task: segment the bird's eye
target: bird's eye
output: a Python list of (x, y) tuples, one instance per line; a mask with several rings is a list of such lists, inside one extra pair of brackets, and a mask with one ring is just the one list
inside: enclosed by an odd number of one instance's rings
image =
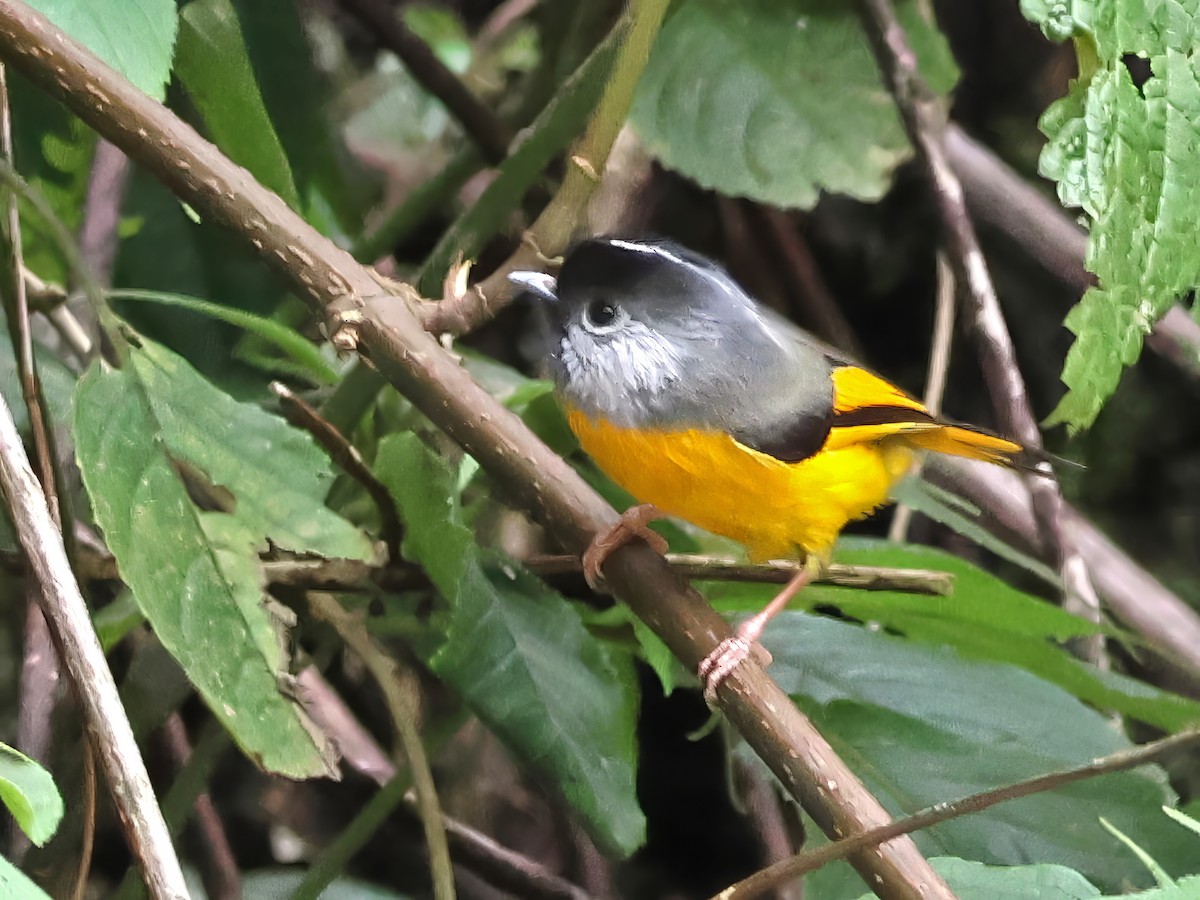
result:
[(586, 316), (588, 324), (598, 329), (602, 329), (613, 324), (618, 316), (618, 310), (615, 304), (604, 300), (595, 300), (587, 307)]

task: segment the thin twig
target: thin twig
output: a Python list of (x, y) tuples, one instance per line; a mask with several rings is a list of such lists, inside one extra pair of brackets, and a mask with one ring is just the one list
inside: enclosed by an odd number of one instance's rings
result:
[(406, 673), (395, 659), (383, 651), (370, 636), (361, 618), (351, 614), (330, 594), (312, 591), (308, 596), (309, 604), (314, 614), (331, 625), (346, 644), (363, 662), (381, 690), (398, 738), (397, 749), (407, 760), (417, 797), (419, 814), (424, 830), (429, 855), (434, 897), (438, 900), (453, 900), (455, 891), (452, 868), (441, 811), (432, 774), (417, 724), (417, 713), (415, 701), (416, 685), (412, 672)]
[[(497, 887), (529, 900), (588, 900), (588, 894), (572, 883), (555, 875), (533, 860), (502, 846), (489, 837), (449, 816), (442, 817), (453, 858)], [(398, 769), (348, 708), (342, 699), (313, 666), (300, 671), (298, 680), (302, 688), (301, 701), (315, 722), (334, 738), (346, 765), (369, 778), (382, 788), (396, 776)], [(416, 805), (407, 792), (402, 800), (412, 808)]]
[[(0, 0), (0, 56), (64, 103), (82, 119), (147, 168), (208, 220), (225, 226), (246, 241), (321, 317), (339, 349), (360, 351), (437, 426), (458, 442), (568, 549), (577, 552), (618, 519), (615, 511), (566, 463), (533, 436), (516, 415), (496, 402), (423, 328), (414, 311), (420, 300), (411, 289), (395, 288), (397, 295), (381, 298), (377, 279), (161, 105), (150, 99), (19, 0)], [(718, 698), (730, 721), (826, 833), (835, 837), (865, 830), (889, 821), (888, 814), (814, 727), (759, 665), (749, 662), (724, 681)], [(728, 623), (679, 582), (653, 550), (634, 544), (613, 552), (605, 567), (606, 580), (688, 668), (695, 668), (731, 631)], [(953, 894), (909, 839), (900, 839), (850, 859), (876, 891), (890, 898), (947, 898)]]
[[(864, 23), (882, 73), (898, 107), (910, 139), (929, 180), (942, 223), (948, 255), (964, 297), (982, 367), (1003, 429), (1035, 455), (1042, 447), (1040, 432), (1016, 361), (1015, 350), (967, 209), (961, 184), (951, 167), (944, 143), (945, 117), (917, 71), (916, 59), (890, 0), (860, 0)], [(1061, 573), (1064, 591), (1063, 604), (1066, 609), (1098, 623), (1101, 617), (1098, 598), (1088, 576), (1087, 567), (1061, 526), (1062, 496), (1049, 463), (1043, 459), (1028, 478), (1044, 554)], [(1081, 651), (1086, 658), (1099, 665), (1106, 664), (1103, 634), (1097, 633)]]
[(859, 850), (969, 814), (980, 812), (1001, 803), (1060, 788), (1079, 781), (1126, 770), (1157, 762), (1168, 756), (1200, 744), (1200, 730), (1190, 730), (1137, 747), (1117, 752), (1073, 769), (1059, 771), (972, 795), (958, 800), (939, 803), (885, 826), (808, 851), (762, 870), (720, 892), (713, 900), (750, 900), (778, 886)]
[(624, 26), (625, 31), (605, 90), (579, 143), (573, 148), (563, 181), (557, 192), (526, 233), (520, 248), (493, 273), (454, 303), (439, 303), (424, 310), (425, 326), (434, 332), (465, 333), (495, 314), (512, 299), (512, 290), (506, 275), (517, 269), (543, 267), (545, 259), (561, 254), (575, 236), (592, 195), (603, 174), (612, 147), (627, 117), (635, 89), (669, 4), (668, 0), (631, 0)]
[(289, 422), (307, 432), (329, 453), (334, 462), (363, 487), (375, 505), (380, 517), (380, 532), (388, 551), (390, 560), (400, 559), (400, 544), (403, 537), (403, 528), (395, 502), (387, 487), (375, 476), (356, 447), (312, 406), (280, 382), (272, 382), (270, 388), (280, 400), (282, 409)]
[[(891, 591), (939, 596), (953, 595), (954, 579), (949, 573), (927, 570), (833, 564), (814, 579), (814, 583), (872, 591)], [(692, 554), (667, 554), (666, 559), (673, 571), (682, 577), (696, 580), (786, 584), (803, 565), (792, 561), (775, 561), (753, 564), (726, 557)], [(582, 572), (582, 564), (578, 555), (535, 556), (521, 562), (527, 569), (541, 576)]]
[[(242, 895), (242, 881), (237, 862), (220, 818), (208, 792), (203, 791), (196, 795), (193, 801), (196, 828), (201, 838), (203, 862), (200, 867), (205, 888), (211, 900), (239, 900)], [(163, 725), (163, 737), (177, 772), (183, 770), (192, 758), (192, 744), (179, 712), (172, 712)]]
[(861, 348), (854, 331), (825, 282), (813, 253), (807, 242), (797, 229), (796, 222), (782, 210), (764, 205), (756, 205), (760, 215), (767, 227), (768, 233), (786, 264), (784, 268), (803, 307), (813, 332), (840, 350), (854, 357), (862, 358)]
[(0, 480), (16, 531), (40, 588), (44, 612), (75, 691), (92, 744), (101, 761), (127, 840), (153, 898), (187, 898), (186, 884), (127, 717), (90, 620), (90, 616), (70, 568), (61, 534), (55, 527), (45, 499), (31, 469), (7, 404), (0, 398)]
[[(923, 402), (926, 408), (935, 416), (940, 414), (948, 373), (955, 318), (955, 282), (953, 272), (944, 253), (939, 250), (936, 255), (936, 293), (935, 318)], [(901, 504), (896, 507), (888, 533), (889, 541), (902, 542), (906, 539), (907, 531), (912, 515), (911, 507)], [(914, 474), (919, 473), (924, 461), (919, 459), (912, 469)]]
[(418, 83), (442, 102), (488, 159), (493, 162), (500, 162), (505, 158), (511, 137), (507, 129), (488, 107), (465, 86), (454, 73), (441, 62), (431, 48), (404, 24), (393, 5), (382, 0), (341, 0), (343, 6), (363, 22), (385, 47), (397, 55)]
[[(429, 586), (428, 576), (419, 568), (402, 562), (376, 565), (356, 560), (330, 559), (265, 560), (263, 568), (267, 581), (271, 584), (341, 593), (377, 590), (402, 591)], [(872, 591), (889, 591), (936, 596), (953, 595), (954, 579), (950, 573), (927, 570), (833, 564), (814, 583)], [(674, 572), (684, 578), (705, 581), (726, 581), (785, 585), (795, 574), (799, 565), (791, 560), (751, 564), (733, 558), (691, 554), (667, 554), (666, 560)], [(579, 555), (537, 555), (521, 560), (522, 566), (542, 578), (583, 573)]]

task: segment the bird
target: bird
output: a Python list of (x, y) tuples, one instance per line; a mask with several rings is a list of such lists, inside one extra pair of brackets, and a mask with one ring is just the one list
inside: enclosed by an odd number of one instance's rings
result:
[(790, 560), (803, 564), (764, 610), (741, 623), (697, 668), (707, 702), (713, 706), (721, 683), (754, 652), (769, 658), (756, 644), (770, 619), (830, 563), (837, 537), (848, 523), (867, 517), (889, 501), (890, 490), (922, 452), (930, 451), (1008, 466), (1020, 464), (1022, 445), (978, 428), (942, 419), (889, 381), (837, 353), (752, 298), (720, 265), (672, 241), (610, 237), (585, 238), (566, 253), (557, 277), (537, 271), (511, 272), (509, 281), (541, 302), (546, 367), (569, 426), (596, 465), (638, 501), (616, 524), (596, 536), (583, 555), (584, 574), (594, 587), (609, 553), (639, 537), (664, 554), (667, 542), (647, 526), (654, 519), (672, 516), (741, 544), (751, 561)]

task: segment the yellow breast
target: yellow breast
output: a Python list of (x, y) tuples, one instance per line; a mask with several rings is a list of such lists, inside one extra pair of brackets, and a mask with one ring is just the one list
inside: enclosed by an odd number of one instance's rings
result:
[(886, 501), (891, 486), (904, 474), (911, 460), (911, 449), (900, 442), (886, 440), (829, 445), (809, 459), (790, 464), (746, 447), (724, 433), (689, 430), (635, 430), (597, 421), (574, 409), (567, 409), (567, 418), (583, 448), (606, 473), (641, 502), (651, 503), (669, 514), (741, 543), (754, 561), (813, 554), (827, 561), (840, 530), (850, 521), (864, 517)]

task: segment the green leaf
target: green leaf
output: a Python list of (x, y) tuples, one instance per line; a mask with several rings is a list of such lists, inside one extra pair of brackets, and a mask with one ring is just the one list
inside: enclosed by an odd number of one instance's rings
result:
[(0, 798), (26, 836), (37, 846), (41, 846), (53, 836), (63, 815), (63, 802), (51, 776), (42, 766), (8, 745), (0, 742)]
[[(1079, 873), (1067, 867), (1055, 865), (988, 866), (977, 862), (950, 857), (937, 857), (930, 860), (933, 867), (947, 882), (959, 900), (1050, 900), (1086, 900), (1100, 897), (1100, 891)], [(863, 894), (859, 900), (873, 900), (875, 893)]]
[(577, 612), (544, 584), (514, 563), (479, 547), (462, 521), (452, 471), (412, 433), (385, 437), (377, 458), (378, 473), (395, 496), (406, 524), (405, 556), (421, 564), (451, 607), (444, 643), (429, 655), (429, 666), (459, 690), (479, 716), (520, 759), (549, 774), (604, 848), (623, 855), (631, 853), (644, 841), (645, 821), (637, 802), (635, 740), (636, 691), (628, 659), (614, 653), (586, 630)]
[(342, 230), (356, 237), (362, 226), (362, 214), (371, 198), (368, 186), (341, 142), (342, 125), (330, 113), (336, 108), (328, 78), (318, 68), (297, 5), (289, 0), (232, 0), (265, 110), (289, 161), (306, 218), (328, 235)]
[[(1200, 283), (1200, 254), (1193, 237), (1200, 225), (1200, 204), (1195, 203), (1194, 186), (1200, 178), (1200, 154), (1195, 153), (1195, 136), (1200, 126), (1200, 58), (1196, 53), (1200, 0), (1114, 4), (1106, 0), (1076, 0), (1071, 4), (1026, 1), (1022, 9), (1052, 36), (1075, 36), (1082, 77), (1072, 83), (1069, 95), (1048, 108), (1040, 124), (1048, 139), (1039, 164), (1042, 174), (1056, 181), (1063, 204), (1082, 207), (1092, 221), (1087, 263), (1099, 282), (1068, 315), (1066, 325), (1077, 336), (1065, 362), (1062, 379), (1070, 390), (1047, 421), (1077, 429), (1089, 426), (1117, 385), (1123, 370), (1137, 360), (1146, 334), (1173, 303)], [(1151, 75), (1141, 87), (1134, 83), (1125, 59), (1132, 55), (1148, 60)]]
[(172, 54), (177, 30), (176, 7), (174, 0), (29, 0), (31, 5), (153, 98), (163, 100), (171, 69)]
[(210, 137), (224, 153), (250, 171), (257, 180), (280, 196), (293, 209), (300, 209), (300, 202), (289, 161), (265, 107), (250, 60), (238, 16), (229, 0), (193, 0), (182, 9), (176, 72), (204, 121)]
[[(287, 682), (283, 624), (263, 603), (258, 555), (268, 542), (299, 552), (366, 558), (372, 549), (363, 535), (324, 506), (323, 498), (333, 478), (328, 461), (308, 436), (255, 406), (237, 403), (200, 377), (186, 362), (144, 338), (122, 372), (95, 367), (80, 381), (75, 403), (75, 436), (80, 467), (96, 516), (125, 580), (157, 635), (246, 753), (268, 769), (297, 778), (332, 773), (327, 743), (280, 687)], [(212, 498), (225, 501), (231, 512), (200, 511), (189, 497), (182, 472)]]
[[(831, 0), (687, 0), (663, 26), (642, 79), (631, 117), (649, 150), (663, 162), (706, 187), (784, 207), (812, 208), (822, 190), (878, 200), (888, 188), (893, 170), (911, 155), (910, 148), (892, 100), (884, 88), (854, 4)], [(934, 90), (945, 94), (955, 83), (956, 71), (947, 45), (915, 1), (898, 4), (898, 12), (920, 62), (923, 75)]]
[(274, 362), (275, 368), (284, 369), (319, 384), (330, 385), (337, 383), (338, 375), (326, 360), (317, 346), (295, 330), (270, 318), (186, 295), (163, 291), (119, 289), (106, 292), (106, 296), (112, 299), (154, 302), (199, 313), (239, 327), (284, 352), (293, 365), (288, 366), (282, 361)]
[[(949, 648), (918, 644), (845, 622), (790, 611), (771, 623), (763, 642), (774, 656), (771, 675), (814, 719), (819, 729), (893, 815), (1081, 764), (1131, 746), (1109, 721), (1060, 689), (1013, 666), (964, 658)], [(1178, 870), (1196, 858), (1186, 835), (1161, 815), (1161, 806), (1175, 800), (1160, 770), (1146, 767), (1132, 772), (1116, 773), (999, 805), (984, 812), (956, 819), (914, 836), (925, 855), (949, 855), (1000, 866), (1041, 862), (1068, 866), (1102, 887), (1146, 882), (1146, 874), (1136, 862), (1115, 853), (1115, 841), (1098, 825), (1102, 815), (1152, 848), (1167, 870)]]
[(1101, 816), (1100, 823), (1103, 828), (1115, 837), (1132, 852), (1151, 874), (1160, 888), (1172, 888), (1176, 886), (1176, 882), (1148, 852), (1105, 818)]
[(48, 895), (7, 859), (0, 857), (0, 894), (9, 900), (51, 900)]
[[(871, 621), (919, 642), (956, 648), (964, 656), (1016, 665), (1099, 708), (1113, 710), (1167, 730), (1178, 730), (1200, 719), (1200, 704), (1116, 673), (1102, 672), (1073, 657), (1059, 642), (1097, 633), (1099, 627), (1048, 602), (1018, 591), (989, 573), (944, 551), (871, 539), (852, 538), (840, 540), (835, 557), (839, 563), (945, 572), (954, 575), (954, 593), (947, 598), (885, 591), (865, 591), (821, 585), (808, 586), (793, 603), (809, 609), (833, 606), (861, 621)], [(775, 594), (775, 586), (736, 584), (713, 584), (704, 591), (717, 608), (728, 610), (758, 610)], [(1123, 633), (1109, 628), (1108, 633), (1119, 638)]]

